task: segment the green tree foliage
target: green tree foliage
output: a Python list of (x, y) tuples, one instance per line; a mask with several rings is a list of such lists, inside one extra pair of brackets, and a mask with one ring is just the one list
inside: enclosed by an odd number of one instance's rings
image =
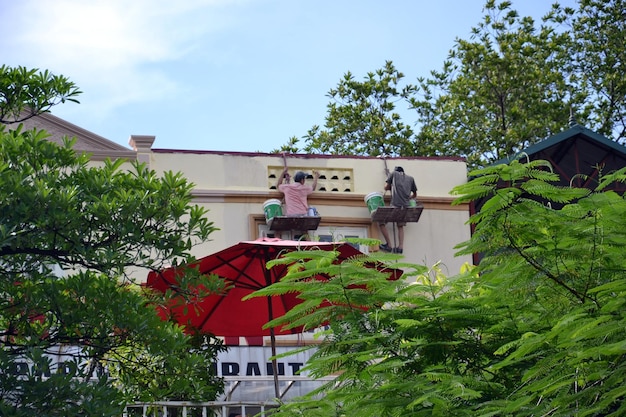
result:
[[(304, 151), (312, 153), (319, 153), (365, 155), (403, 155), (412, 154), (411, 138), (413, 134), (411, 127), (403, 122), (401, 116), (396, 110), (396, 102), (403, 101), (408, 107), (408, 99), (415, 88), (410, 85), (401, 86), (404, 75), (396, 69), (392, 62), (387, 62), (383, 68), (368, 74), (362, 82), (357, 81), (350, 72), (346, 73), (336, 88), (330, 90), (327, 95), (332, 101), (327, 105), (328, 112), (324, 129), (314, 125), (304, 137), (305, 142)], [(293, 152), (297, 150), (298, 138), (291, 138), (289, 142), (276, 152), (286, 151)]]
[[(491, 313), (472, 297), (474, 274), (447, 280), (438, 267), (429, 270), (425, 267), (401, 263), (392, 264), (406, 271), (402, 281), (388, 281), (385, 275), (366, 267), (367, 262), (389, 260), (390, 255), (375, 255), (371, 258), (358, 258), (327, 268), (314, 258), (302, 261), (302, 271), (288, 274), (287, 279), (264, 290), (261, 294), (274, 294), (283, 291), (300, 291), (304, 302), (274, 322), (306, 324), (313, 327), (323, 324), (330, 326), (323, 340), (303, 370), (313, 377), (335, 375), (336, 379), (298, 400), (282, 405), (275, 415), (284, 416), (369, 416), (476, 415), (472, 407), (483, 398), (499, 398), (512, 384), (511, 371), (498, 375), (488, 371), (489, 365), (497, 361), (495, 350), (514, 338), (514, 330), (503, 327), (484, 338), (486, 329), (498, 326), (501, 317)], [(319, 282), (308, 280), (309, 274), (323, 271), (331, 275), (330, 281)]]
[[(626, 208), (624, 197), (611, 190), (613, 184), (626, 182), (626, 168), (603, 176), (595, 189), (560, 187), (547, 161), (513, 162), (471, 172), (472, 180), (454, 189), (458, 203), (485, 200), (480, 212), (469, 219), (476, 229), (470, 240), (459, 245), (460, 254), (483, 253), (479, 266), (468, 267), (457, 276), (446, 278), (436, 265), (433, 269), (402, 263), (390, 263), (407, 271), (402, 281), (391, 281), (365, 265), (372, 262), (391, 262), (393, 255), (375, 254), (335, 265), (323, 254), (289, 254), (300, 259), (285, 280), (262, 291), (259, 295), (298, 291), (304, 302), (274, 322), (315, 327), (326, 323), (330, 327), (304, 371), (315, 377), (335, 375), (337, 379), (307, 396), (280, 407), (276, 415), (293, 416), (622, 416), (626, 411), (626, 325), (624, 309), (626, 285), (624, 253), (626, 238), (622, 218)], [(331, 279), (322, 282), (308, 278), (325, 271)]]
[[(626, 331), (623, 305), (626, 285), (624, 251), (626, 236), (620, 220), (626, 207), (624, 197), (611, 190), (613, 184), (626, 182), (626, 168), (604, 175), (593, 190), (555, 186), (558, 176), (540, 166), (550, 167), (546, 161), (523, 163), (515, 161), (508, 165), (499, 165), (474, 173), (475, 179), (456, 189), (461, 201), (468, 201), (480, 196), (491, 196), (472, 221), (477, 227), (471, 241), (463, 245), (462, 253), (483, 252), (485, 256), (478, 268), (482, 285), (496, 291), (489, 305), (508, 313), (521, 336), (495, 351), (503, 359), (490, 368), (497, 372), (523, 367), (523, 372), (515, 387), (507, 396), (481, 405), (483, 412), (501, 413), (495, 415), (614, 416), (624, 415)], [(556, 203), (564, 205), (560, 210), (551, 209)]]
[(76, 98), (81, 92), (73, 82), (61, 75), (55, 75), (46, 70), (30, 69), (23, 67), (10, 67), (3, 65), (0, 68), (0, 124), (8, 124), (16, 122), (20, 122), (43, 112), (47, 112), (52, 106), (69, 101), (78, 103)]
[(564, 66), (568, 62), (567, 47), (571, 41), (569, 32), (556, 30), (553, 26), (544, 24), (538, 28), (531, 17), (520, 17), (507, 1), (497, 3), (491, 0), (485, 4), (486, 13), (482, 22), (475, 27), (469, 40), (458, 39), (441, 71), (432, 71), (430, 78), (419, 78), (419, 91), (412, 101), (421, 129), (414, 141), (420, 155), (459, 155), (467, 157), (469, 165), (498, 160), (513, 155), (526, 147), (562, 130), (566, 127), (572, 101)]
[[(431, 71), (428, 76), (419, 76), (415, 85), (399, 86), (403, 76), (390, 61), (381, 69), (369, 74), (363, 82), (356, 82), (349, 71), (328, 96), (333, 100), (329, 103), (324, 130), (315, 125), (304, 137), (304, 151), (338, 154), (421, 156), (461, 156), (467, 158), (469, 167), (476, 168), (513, 155), (529, 146), (566, 129), (572, 111), (579, 123), (619, 142), (626, 140), (626, 59), (622, 41), (626, 38), (625, 0), (580, 0), (577, 8), (563, 8), (556, 3), (539, 23), (530, 17), (520, 16), (510, 1), (486, 0), (483, 19), (472, 29), (471, 37), (457, 39), (441, 69)], [(298, 152), (298, 138), (292, 137), (280, 151)], [(397, 112), (395, 104), (408, 101), (410, 110)]]
[[(206, 210), (192, 204), (192, 185), (179, 173), (167, 172), (159, 176), (143, 164), (118, 160), (92, 164), (87, 154), (78, 154), (72, 149), (73, 141), (66, 139), (62, 147), (45, 139), (49, 136), (43, 131), (8, 130), (0, 124), (0, 286), (0, 415), (5, 416), (90, 416), (119, 415), (124, 401), (164, 399), (212, 400), (223, 388), (223, 382), (212, 372), (212, 364), (221, 345), (213, 340), (185, 335), (179, 326), (160, 320), (152, 304), (165, 300), (147, 293), (135, 279), (164, 266), (190, 260), (192, 247), (208, 238), (215, 228), (206, 217)], [(191, 271), (182, 281), (202, 283), (208, 292), (217, 288), (218, 284)], [(1, 114), (10, 114), (16, 107), (8, 101), (0, 102)]]
[(580, 6), (577, 12), (565, 9), (560, 12), (558, 21), (564, 21), (568, 23), (574, 38), (571, 55), (573, 59), (572, 67), (573, 77), (583, 92), (585, 106), (581, 108), (587, 116), (586, 120), (589, 127), (608, 137), (614, 137), (621, 141), (626, 140), (626, 80), (624, 76), (626, 72), (626, 52), (623, 46), (626, 23), (626, 2), (622, 0), (580, 0)]

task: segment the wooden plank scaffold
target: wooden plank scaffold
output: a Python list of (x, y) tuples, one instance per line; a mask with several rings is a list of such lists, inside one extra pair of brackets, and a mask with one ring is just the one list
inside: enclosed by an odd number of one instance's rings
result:
[(270, 231), (302, 231), (317, 230), (318, 227), (321, 220), (321, 216), (275, 216), (267, 221), (268, 226)]
[(418, 222), (424, 208), (424, 204), (418, 201), (415, 207), (400, 208), (385, 206), (379, 207), (371, 213), (371, 218), (373, 222), (381, 223)]

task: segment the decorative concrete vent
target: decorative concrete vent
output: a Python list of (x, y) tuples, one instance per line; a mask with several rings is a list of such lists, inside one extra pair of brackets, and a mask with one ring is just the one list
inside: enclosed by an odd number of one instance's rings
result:
[[(294, 167), (288, 168), (292, 179), (296, 172), (301, 171), (308, 173), (307, 184), (313, 181), (312, 171), (318, 171), (320, 174), (317, 185), (316, 191), (325, 192), (354, 192), (354, 181), (352, 169), (334, 169)], [(268, 185), (270, 189), (276, 189), (276, 185), (278, 180), (278, 176), (283, 172), (284, 167), (278, 166), (268, 166)]]

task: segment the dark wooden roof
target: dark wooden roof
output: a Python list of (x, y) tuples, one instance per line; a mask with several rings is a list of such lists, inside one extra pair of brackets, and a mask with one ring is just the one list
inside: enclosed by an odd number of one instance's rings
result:
[[(582, 187), (594, 188), (600, 175), (612, 172), (626, 166), (626, 147), (578, 124), (574, 124), (567, 130), (529, 147), (516, 157), (527, 157), (531, 160), (546, 160), (551, 163), (555, 171), (561, 178), (561, 185), (572, 185)], [(626, 187), (622, 184), (617, 184), (614, 190), (622, 192), (626, 191)], [(495, 163), (508, 163), (513, 157)]]

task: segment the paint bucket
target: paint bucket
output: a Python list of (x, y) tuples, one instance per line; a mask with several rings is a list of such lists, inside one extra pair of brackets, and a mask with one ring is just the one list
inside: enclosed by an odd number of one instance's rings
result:
[(365, 196), (364, 200), (368, 208), (370, 213), (374, 212), (377, 208), (384, 206), (384, 201), (383, 194), (379, 192), (372, 192)]
[(309, 207), (308, 210), (308, 216), (316, 217), (320, 215), (315, 207)]
[(277, 199), (271, 199), (265, 201), (263, 205), (264, 215), (265, 213), (266, 222), (269, 222), (273, 217), (278, 216), (282, 216), (282, 210), (281, 201)]
[(410, 199), (409, 202), (409, 207), (416, 207), (417, 205), (417, 203), (415, 199)]

